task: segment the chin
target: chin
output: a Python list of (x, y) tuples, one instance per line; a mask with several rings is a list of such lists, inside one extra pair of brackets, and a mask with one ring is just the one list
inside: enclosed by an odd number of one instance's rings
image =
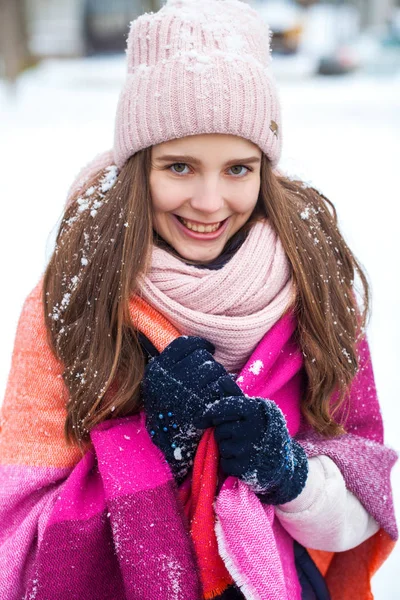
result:
[(213, 252), (207, 252), (203, 250), (196, 251), (195, 249), (191, 250), (186, 248), (182, 248), (174, 247), (179, 256), (185, 260), (192, 261), (198, 263), (203, 264), (211, 262), (217, 258), (222, 252), (223, 248), (213, 250)]

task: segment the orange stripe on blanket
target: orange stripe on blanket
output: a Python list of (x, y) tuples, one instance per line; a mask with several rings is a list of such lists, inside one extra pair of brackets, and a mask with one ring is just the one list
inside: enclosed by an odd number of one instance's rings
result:
[(134, 328), (141, 332), (152, 342), (159, 352), (163, 351), (165, 347), (175, 339), (181, 335), (177, 329), (162, 315), (138, 296), (133, 296), (130, 303), (129, 309), (131, 321)]
[(214, 435), (214, 429), (210, 428), (205, 431), (197, 450), (193, 468), (191, 492), (189, 496), (184, 488), (179, 491), (179, 496), (184, 506), (185, 513), (189, 521), (191, 534), (197, 557), (202, 585), (204, 600), (210, 600), (222, 594), (234, 582), (218, 552), (218, 545), (215, 533), (215, 513), (213, 507), (217, 489), (219, 456), (217, 444)]
[(309, 550), (310, 554), (325, 578), (332, 600), (374, 600), (371, 588), (371, 578), (389, 556), (396, 544), (382, 528), (373, 536), (355, 548), (344, 552), (331, 553), (313, 550)]
[[(72, 467), (81, 459), (82, 453), (77, 446), (68, 445), (64, 436), (64, 427), (68, 397), (68, 391), (62, 379), (63, 366), (55, 357), (48, 343), (42, 298), (42, 282), (41, 280), (25, 301), (17, 329), (11, 368), (1, 413), (0, 436), (0, 464), (9, 465), (22, 465), (52, 467)], [(178, 331), (161, 315), (137, 296), (133, 296), (130, 303), (130, 315), (134, 326), (150, 338), (160, 351), (179, 335)]]
[(39, 283), (26, 300), (20, 317), (16, 335), (11, 368), (2, 409), (2, 415), (0, 433), (0, 463), (7, 465), (21, 465), (53, 467), (71, 467), (82, 457), (78, 447), (68, 446), (64, 437), (64, 426), (68, 393), (62, 378), (63, 366), (58, 362), (50, 348), (47, 339), (42, 300), (42, 282)]

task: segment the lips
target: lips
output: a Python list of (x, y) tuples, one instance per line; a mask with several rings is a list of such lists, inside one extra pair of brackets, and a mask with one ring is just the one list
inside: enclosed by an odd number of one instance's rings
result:
[(201, 240), (213, 240), (219, 237), (226, 229), (229, 221), (229, 217), (224, 220), (219, 222), (209, 223), (200, 222), (186, 219), (177, 215), (172, 215), (180, 231), (190, 238)]
[(221, 225), (222, 222), (219, 222), (211, 224), (200, 223), (195, 221), (191, 221), (180, 217), (178, 217), (183, 224), (189, 229), (196, 232), (203, 233), (211, 233), (217, 231)]

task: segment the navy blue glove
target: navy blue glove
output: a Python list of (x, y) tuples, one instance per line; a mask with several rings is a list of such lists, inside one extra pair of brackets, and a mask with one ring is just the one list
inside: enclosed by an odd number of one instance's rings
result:
[(289, 435), (283, 414), (273, 401), (248, 397), (243, 394), (239, 397), (225, 397), (208, 409), (203, 415), (195, 420), (196, 427), (204, 429), (215, 426), (214, 435), (219, 448), (222, 469), (226, 474), (235, 476), (246, 482), (259, 497), (262, 502), (270, 504), (283, 504), (297, 497), (305, 486), (308, 473), (308, 460), (302, 447)]
[(201, 415), (215, 401), (225, 394), (233, 395), (242, 393), (223, 366), (213, 358), (214, 346), (209, 342), (199, 337), (190, 336), (181, 336), (168, 345), (160, 355), (151, 359), (146, 367), (142, 385), (142, 395), (146, 420), (146, 426), (155, 444), (162, 450), (178, 483), (182, 481), (191, 467), (196, 450), (203, 431), (195, 427), (193, 421), (195, 415)]

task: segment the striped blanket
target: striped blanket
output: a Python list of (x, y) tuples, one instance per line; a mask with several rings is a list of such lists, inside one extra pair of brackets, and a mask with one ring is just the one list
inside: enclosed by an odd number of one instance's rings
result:
[[(211, 596), (213, 571), (200, 563), (193, 516), (203, 500), (198, 498), (191, 515), (183, 511), (182, 490), (177, 490), (167, 463), (146, 432), (143, 414), (105, 422), (92, 431), (91, 441), (83, 455), (77, 447), (66, 445), (63, 435), (67, 395), (62, 378), (62, 368), (48, 348), (39, 284), (27, 299), (19, 323), (8, 386), (2, 410), (0, 441), (0, 600), (41, 599), (110, 599), (188, 600)], [(383, 431), (367, 341), (359, 346), (360, 368), (349, 393), (351, 410), (347, 423), (347, 434), (333, 440), (326, 440), (300, 426), (299, 405), (304, 377), (301, 354), (294, 341), (295, 320), (286, 314), (264, 338), (241, 373), (241, 388), (249, 395), (267, 397), (276, 401), (286, 416), (291, 434), (296, 434), (309, 456), (325, 454), (337, 463), (348, 486), (382, 527), (377, 534), (353, 550), (336, 554), (311, 551), (324, 575), (334, 600), (371, 599), (370, 578), (389, 553), (397, 537), (390, 483), (390, 470), (396, 459), (395, 453), (383, 445)], [(234, 580), (248, 599), (299, 600), (300, 592), (294, 569), (292, 541), (275, 517), (273, 507), (263, 506), (245, 484), (229, 476), (219, 490), (215, 503), (215, 536), (227, 576), (223, 586)], [(178, 334), (163, 318), (137, 298), (132, 298), (131, 320), (160, 350)], [(215, 462), (218, 458), (207, 431), (200, 444), (195, 463), (199, 461), (201, 452)], [(263, 370), (251, 368), (255, 361), (262, 361)]]

